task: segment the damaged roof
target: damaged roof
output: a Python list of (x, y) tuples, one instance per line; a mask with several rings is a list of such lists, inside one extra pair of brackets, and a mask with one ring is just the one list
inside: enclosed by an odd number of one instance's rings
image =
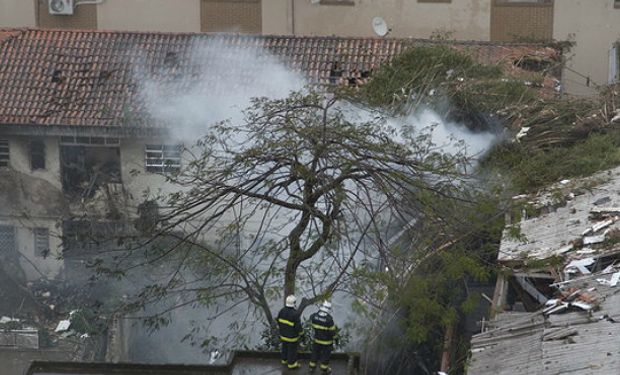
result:
[(589, 309), (572, 307), (559, 313), (551, 313), (549, 308), (535, 312), (505, 312), (498, 315), (487, 331), (474, 336), (471, 343), (472, 354), (468, 368), (468, 373), (478, 375), (550, 375), (570, 373), (576, 375), (601, 375), (620, 374), (620, 285), (612, 286), (602, 280), (608, 280), (613, 271), (578, 278), (558, 285), (560, 290), (572, 295), (576, 292), (589, 295), (589, 299), (595, 308)]
[[(620, 167), (587, 178), (573, 181), (565, 180), (543, 193), (533, 197), (527, 196), (513, 197), (523, 202), (523, 217), (519, 222), (507, 227), (503, 236), (498, 256), (498, 262), (506, 264), (527, 263), (528, 260), (537, 259), (541, 260), (557, 256), (565, 257), (570, 260), (601, 256), (616, 253), (620, 250), (616, 243), (620, 244), (618, 236), (620, 229)], [(530, 211), (536, 212), (530, 217), (527, 216)]]
[[(184, 90), (197, 81), (203, 82), (206, 90), (217, 90), (222, 77), (216, 75), (209, 65), (213, 60), (213, 51), (203, 47), (216, 43), (218, 56), (251, 52), (256, 57), (252, 63), (255, 67), (274, 57), (290, 70), (303, 75), (310, 83), (321, 84), (358, 85), (364, 83), (381, 64), (386, 63), (412, 45), (443, 42), (411, 39), (273, 36), (254, 36), (231, 34), (166, 33), (83, 30), (0, 29), (0, 125), (16, 125), (139, 126), (160, 126), (147, 117), (140, 91), (140, 83), (145, 77), (152, 81), (167, 83), (171, 95)], [(520, 44), (495, 44), (487, 42), (448, 42), (452, 47), (469, 53), (482, 64), (502, 64), (518, 71), (523, 60), (558, 60), (559, 50), (544, 45)], [(253, 67), (236, 66), (232, 63), (224, 74), (237, 75), (243, 79), (253, 80)]]
[[(499, 262), (516, 271), (512, 286), (521, 285), (524, 293), (536, 298), (540, 306), (525, 312), (501, 311), (507, 306), (498, 300), (497, 313), (494, 320), (487, 322), (486, 330), (472, 338), (470, 363), (467, 373), (478, 375), (510, 375), (550, 374), (599, 375), (620, 374), (620, 263), (618, 258), (620, 239), (620, 167), (584, 179), (565, 180), (534, 196), (519, 196), (514, 199), (523, 204), (523, 219), (511, 230), (509, 225), (504, 233), (498, 257)], [(533, 273), (528, 262), (540, 265)], [(500, 282), (495, 293), (502, 293)], [(556, 258), (554, 262), (536, 262)], [(541, 278), (552, 281), (540, 283)], [(518, 234), (512, 232), (518, 227)]]

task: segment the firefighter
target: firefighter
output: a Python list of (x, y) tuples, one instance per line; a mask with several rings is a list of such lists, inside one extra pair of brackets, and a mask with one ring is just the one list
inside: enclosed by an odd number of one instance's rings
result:
[(277, 319), (279, 330), (281, 345), (281, 361), (283, 365), (287, 365), (288, 369), (296, 369), (300, 367), (300, 365), (297, 359), (297, 351), (299, 342), (303, 334), (303, 330), (300, 319), (300, 315), (296, 309), (296, 297), (293, 295), (288, 295), (285, 300), (285, 307), (280, 310)]
[(314, 334), (313, 348), (311, 358), (309, 365), (311, 371), (314, 371), (319, 362), (321, 371), (325, 374), (331, 373), (331, 368), (329, 367), (329, 363), (334, 341), (336, 338), (336, 327), (331, 314), (331, 303), (325, 300), (319, 308), (319, 311), (312, 314), (310, 318)]

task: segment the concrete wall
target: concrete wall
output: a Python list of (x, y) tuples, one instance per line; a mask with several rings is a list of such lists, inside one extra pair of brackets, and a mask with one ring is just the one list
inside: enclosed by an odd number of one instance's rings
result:
[(45, 143), (45, 169), (40, 169), (32, 170), (30, 162), (30, 137), (13, 137), (9, 139), (10, 157), (10, 165), (13, 170), (26, 174), (32, 177), (44, 180), (60, 190), (62, 189), (60, 177), (59, 137), (51, 137), (41, 138)]
[(36, 26), (36, 21), (35, 2), (30, 0), (0, 0), (0, 27), (13, 27)]
[(97, 20), (99, 29), (123, 30), (150, 31), (175, 32), (200, 32), (200, 4), (198, 0), (107, 0), (102, 4), (98, 6)]
[[(262, 0), (260, 19), (263, 34), (331, 35), (352, 36), (374, 36), (370, 21), (375, 16), (383, 16), (392, 29), (391, 36), (398, 37), (429, 37), (431, 33), (439, 29), (454, 32), (453, 36), (458, 39), (490, 40), (490, 0), (454, 0), (447, 2), (432, 0), (358, 0), (344, 2), (352, 5), (333, 5), (341, 0), (324, 0), (322, 4), (312, 4), (307, 0)], [(201, 26), (201, 0), (105, 0), (101, 5), (84, 5), (77, 8), (96, 7), (96, 23), (91, 26), (99, 29), (157, 31), (200, 32)], [(45, 12), (45, 20), (58, 21), (60, 26), (66, 24), (71, 28), (73, 16), (48, 16), (45, 0), (0, 0), (0, 26), (36, 26), (37, 22), (35, 3), (41, 1), (41, 12)]]
[[(338, 1), (324, 0), (324, 4), (312, 4), (308, 1), (295, 0), (294, 5), (289, 2), (292, 0), (265, 0), (263, 11), (263, 34), (288, 34), (294, 29), (294, 33), (299, 35), (340, 36), (375, 36), (371, 23), (374, 16), (382, 16), (392, 30), (389, 35), (395, 37), (412, 37), (427, 38), (434, 32), (440, 30), (452, 32), (452, 37), (462, 40), (490, 40), (490, 0), (452, 0), (452, 2), (420, 2), (416, 0), (357, 0), (338, 5), (332, 5)], [(291, 26), (290, 18), (286, 23), (282, 21), (283, 14), (291, 11), (293, 5), (295, 17)]]
[[(43, 273), (46, 277), (53, 278), (60, 274), (64, 263), (59, 257), (62, 253), (62, 219), (68, 212), (68, 204), (62, 192), (59, 137), (45, 137), (46, 153), (46, 168), (41, 170), (31, 170), (30, 163), (29, 138), (21, 136), (4, 136), (1, 138), (9, 140), (10, 158), (10, 166), (0, 168), (0, 225), (9, 225), (15, 227), (15, 238), (16, 246), (21, 255), (19, 261), (24, 272), (29, 280), (41, 278)], [(126, 190), (132, 198), (128, 208), (136, 207), (143, 200), (143, 191), (150, 189), (153, 193), (171, 191), (170, 186), (165, 184), (165, 177), (145, 171), (145, 144), (168, 143), (160, 139), (122, 139), (120, 148), (122, 180)], [(34, 228), (46, 228), (49, 233), (49, 256), (43, 257), (35, 253)], [(140, 172), (134, 175), (133, 170)]]
[[(563, 82), (565, 92), (576, 95), (591, 95), (595, 93), (597, 85), (606, 84), (608, 77), (609, 61), (608, 52), (613, 43), (620, 40), (620, 9), (614, 7), (613, 0), (562, 0), (554, 7), (554, 30), (553, 37), (557, 40), (573, 40), (577, 44), (566, 54), (567, 66), (563, 73)], [(590, 83), (588, 87), (588, 77), (590, 77)]]

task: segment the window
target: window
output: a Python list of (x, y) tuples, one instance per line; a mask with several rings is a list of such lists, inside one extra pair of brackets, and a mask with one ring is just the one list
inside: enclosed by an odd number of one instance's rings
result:
[(43, 140), (32, 140), (30, 143), (31, 170), (41, 169), (45, 169), (45, 144)]
[(49, 230), (46, 228), (33, 228), (34, 242), (34, 249), (36, 257), (41, 257), (46, 258), (49, 254), (50, 251), (49, 246)]
[(610, 48), (609, 53), (609, 76), (608, 83), (611, 84), (620, 83), (620, 43), (616, 43)]
[(151, 172), (160, 173), (178, 171), (181, 166), (181, 159), (182, 145), (166, 145), (161, 144), (157, 145), (146, 145), (145, 149), (146, 159), (146, 171)]
[(14, 228), (13, 226), (0, 225), (0, 254), (4, 255), (12, 253), (16, 251), (15, 237)]
[(120, 138), (104, 137), (100, 137), (76, 136), (62, 136), (60, 141), (61, 145), (76, 145), (99, 146), (116, 146), (120, 145)]
[[(340, 5), (351, 6), (355, 5), (355, 2), (352, 0), (320, 0), (319, 3), (321, 5)], [(449, 1), (451, 0), (447, 0)]]
[(10, 158), (9, 147), (9, 141), (7, 140), (0, 140), (0, 167), (8, 167), (9, 165)]
[(619, 9), (620, 9), (620, 0), (614, 0), (614, 8)]
[(549, 5), (553, 4), (553, 0), (495, 0), (495, 4), (500, 5)]

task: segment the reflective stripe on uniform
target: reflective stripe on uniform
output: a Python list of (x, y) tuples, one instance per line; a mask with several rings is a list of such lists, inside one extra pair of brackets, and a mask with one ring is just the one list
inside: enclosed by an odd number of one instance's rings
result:
[(280, 339), (285, 342), (291, 342), (289, 343), (297, 342), (300, 338), (300, 336), (298, 336), (294, 338), (290, 338), (282, 336), (280, 336)]
[(333, 340), (321, 340), (315, 339), (314, 342), (321, 345), (331, 345), (333, 342)]
[(325, 370), (329, 369), (329, 365), (325, 364), (320, 364), (320, 368), (321, 370)]
[(316, 367), (317, 363), (312, 361), (309, 362), (309, 367), (313, 368)]
[(298, 363), (296, 360), (296, 362), (292, 364), (288, 364), (288, 368), (291, 369), (297, 368), (300, 367), (299, 361)]
[(285, 319), (279, 318), (278, 321), (280, 323), (291, 326), (292, 327), (294, 327), (295, 323)]
[(332, 327), (323, 326), (318, 324), (314, 324), (313, 322), (312, 326), (313, 328), (321, 330), (326, 330), (331, 331), (335, 330), (335, 325), (330, 326)]

